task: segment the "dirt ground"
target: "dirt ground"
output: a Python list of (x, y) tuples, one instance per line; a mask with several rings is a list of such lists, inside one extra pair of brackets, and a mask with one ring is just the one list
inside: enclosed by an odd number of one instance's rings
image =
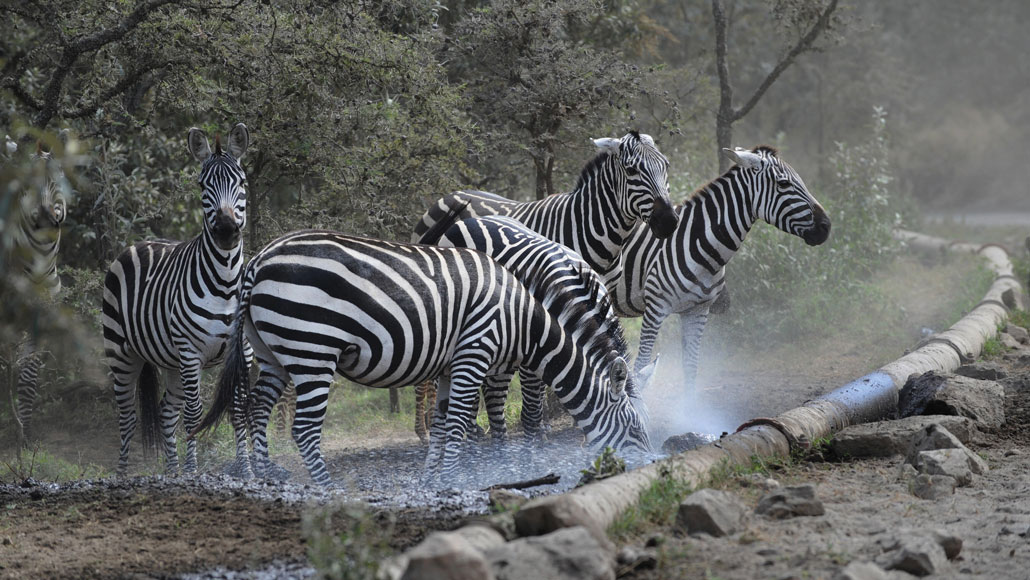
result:
[[(151, 477), (57, 485), (0, 486), (0, 578), (177, 578), (214, 569), (252, 570), (274, 564), (292, 566), (291, 578), (310, 575), (301, 528), (305, 513), (333, 509), (339, 502), (359, 499), (367, 503), (375, 522), (391, 521), (389, 546), (399, 551), (415, 543), (431, 530), (453, 528), (468, 514), (485, 508), (485, 495), (472, 492), (435, 493), (428, 500), (407, 488), (418, 476), (423, 451), (413, 434), (388, 434), (382, 447), (329, 442), (325, 448), (332, 476), (356, 492), (343, 496), (311, 487), (293, 448), (275, 458), (296, 475), (282, 484), (239, 483), (219, 475), (170, 479)], [(1030, 567), (1030, 544), (1025, 537), (1000, 532), (1003, 526), (1030, 520), (1030, 439), (1030, 401), (1024, 390), (1009, 397), (1009, 425), (1001, 432), (987, 435), (978, 446), (995, 468), (972, 487), (961, 489), (953, 501), (928, 503), (909, 495), (904, 485), (895, 481), (897, 460), (809, 464), (779, 476), (785, 481), (816, 481), (829, 515), (779, 523), (754, 519), (747, 532), (721, 541), (677, 537), (667, 529), (653, 532), (665, 538), (657, 570), (635, 572), (638, 578), (826, 578), (845, 561), (869, 555), (877, 535), (901, 526), (945, 528), (965, 538), (967, 545), (953, 572), (962, 577), (1022, 578)], [(717, 411), (721, 422), (705, 431), (717, 434), (753, 417), (773, 415), (867, 373), (890, 359), (881, 349), (870, 355), (869, 336), (841, 334), (804, 353), (785, 345), (754, 354), (745, 365), (706, 356), (699, 381), (699, 403)], [(61, 441), (79, 457), (109, 461), (116, 455), (117, 433), (104, 432), (94, 438), (54, 433), (47, 442)], [(920, 326), (937, 322), (947, 314), (915, 293), (895, 298), (905, 311), (905, 333), (918, 336)], [(918, 273), (925, 287), (944, 287), (952, 273), (933, 265), (924, 268), (914, 263), (902, 267)], [(246, 573), (232, 577), (287, 577), (283, 567), (264, 574)], [(488, 474), (491, 482), (513, 480), (499, 472)], [(585, 466), (585, 455), (572, 454), (569, 463)], [(555, 440), (567, 439), (575, 447), (576, 435), (555, 433)], [(209, 573), (204, 578), (231, 577)], [(899, 344), (912, 344), (908, 335)]]

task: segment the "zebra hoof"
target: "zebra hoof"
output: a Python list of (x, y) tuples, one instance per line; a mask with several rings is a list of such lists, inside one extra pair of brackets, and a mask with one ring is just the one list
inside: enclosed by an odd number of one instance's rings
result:
[(249, 480), (254, 477), (249, 461), (237, 459), (226, 467), (224, 471), (225, 474), (238, 479)]
[(293, 475), (290, 471), (273, 462), (269, 461), (265, 467), (261, 471), (259, 475), (262, 479), (270, 481), (286, 481)]

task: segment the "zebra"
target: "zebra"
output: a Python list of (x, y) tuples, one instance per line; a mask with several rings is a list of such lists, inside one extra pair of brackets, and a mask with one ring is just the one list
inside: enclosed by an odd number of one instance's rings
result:
[[(15, 270), (20, 270), (41, 292), (49, 301), (56, 300), (61, 291), (62, 284), (57, 271), (57, 260), (60, 244), (60, 229), (66, 217), (67, 199), (65, 194), (71, 190), (60, 161), (47, 151), (43, 151), (41, 143), (37, 143), (36, 151), (31, 157), (32, 171), (28, 187), (22, 196), (19, 204), (11, 264)], [(40, 368), (44, 365), (43, 355), (37, 348), (35, 338), (29, 335), (19, 347), (15, 362), (17, 372), (15, 417), (18, 441), (23, 446), (27, 444), (35, 402), (38, 396), (37, 388)], [(12, 155), (17, 151), (16, 142), (6, 138), (5, 150)]]
[[(329, 390), (336, 373), (356, 383), (375, 388), (399, 387), (445, 374), (447, 389), (439, 408), (446, 408), (446, 420), (435, 420), (425, 470), (448, 478), (456, 469), (463, 435), (477, 408), (476, 392), (486, 375), (515, 366), (556, 387), (560, 399), (591, 443), (651, 453), (651, 444), (641, 418), (625, 393), (631, 378), (625, 360), (616, 355), (614, 341), (605, 333), (583, 332), (596, 347), (576, 342), (510, 272), (482, 252), (461, 248), (443, 248), (355, 237), (329, 231), (310, 230), (290, 233), (269, 244), (252, 259), (244, 272), (228, 358), (219, 382), (215, 400), (197, 431), (212, 427), (228, 409), (248, 409), (254, 472), (262, 478), (269, 465), (265, 432), (270, 412), (289, 380), (296, 389), (297, 410), (291, 432), (313, 481), (324, 486), (331, 483), (320, 446)], [(243, 353), (244, 335), (254, 351), (260, 370), (257, 383), (250, 387)], [(584, 356), (589, 348), (605, 349), (609, 356), (594, 365)]]
[(659, 151), (651, 136), (632, 131), (620, 139), (606, 138), (592, 140), (599, 152), (583, 169), (572, 192), (553, 195), (535, 202), (518, 202), (491, 193), (469, 190), (456, 192), (442, 198), (425, 213), (415, 228), (411, 240), (416, 243), (437, 221), (445, 218), (450, 211), (465, 204), (460, 218), (494, 215), (507, 215), (523, 223), (530, 229), (577, 252), (594, 270), (603, 271), (616, 260), (623, 244), (637, 223), (646, 221), (655, 236), (665, 239), (676, 228), (676, 216), (669, 199), (668, 188), (668, 159)]
[[(544, 238), (513, 218), (502, 216), (470, 218), (455, 223), (459, 210), (451, 212), (451, 219), (440, 220), (421, 237), (420, 243), (449, 247), (469, 248), (484, 252), (511, 272), (578, 342), (586, 330), (610, 335), (618, 356), (629, 359), (628, 347), (623, 330), (601, 278), (580, 256), (568, 248)], [(507, 390), (514, 369), (508, 369), (497, 375), (487, 377), (483, 388), (492, 437), (502, 438), (506, 435), (504, 413)], [(525, 433), (532, 436), (538, 433), (542, 422), (541, 405), (545, 387), (533, 374), (522, 374), (523, 405), (521, 419)], [(646, 422), (646, 411), (639, 392), (643, 385), (627, 389), (628, 396)], [(416, 404), (420, 402), (420, 395), (427, 399), (434, 396), (432, 381), (417, 385)], [(604, 360), (608, 353), (597, 349), (586, 352), (591, 364)]]
[(724, 288), (724, 268), (739, 248), (751, 228), (759, 218), (786, 232), (800, 237), (809, 245), (819, 245), (826, 241), (830, 232), (830, 220), (823, 208), (811, 194), (796, 171), (778, 157), (776, 150), (766, 145), (752, 149), (723, 149), (723, 154), (736, 163), (727, 172), (696, 192), (676, 209), (680, 220), (673, 235), (664, 240), (656, 238), (645, 228), (638, 228), (626, 244), (617, 262), (602, 275), (619, 316), (643, 318), (635, 369), (640, 370), (651, 362), (654, 345), (663, 321), (672, 313), (680, 313), (683, 380), (691, 389), (696, 376), (700, 343), (710, 309)]
[[(122, 252), (109, 267), (105, 280), (102, 314), (105, 350), (119, 415), (118, 419), (121, 442), (117, 471), (121, 476), (127, 472), (129, 447), (137, 422), (135, 400), (139, 392), (142, 432), (145, 452), (157, 446), (159, 436), (163, 439), (167, 474), (176, 474), (179, 468), (175, 432), (181, 411), (186, 431), (194, 429), (202, 414), (199, 387), (201, 370), (222, 360), (226, 346), (231, 317), (237, 306), (237, 292), (243, 264), (242, 230), (246, 222), (246, 177), (240, 162), (249, 145), (249, 130), (241, 122), (231, 130), (225, 152), (217, 135), (213, 153), (206, 134), (198, 128), (189, 129), (187, 141), (189, 151), (201, 167), (197, 181), (202, 190), (203, 232), (188, 242), (161, 240), (140, 242)], [(177, 380), (170, 381), (160, 402), (160, 426), (158, 422), (158, 367), (178, 371)], [(196, 441), (188, 440), (183, 470), (188, 474), (197, 470)], [(245, 433), (237, 432), (237, 453), (243, 454), (246, 446)]]

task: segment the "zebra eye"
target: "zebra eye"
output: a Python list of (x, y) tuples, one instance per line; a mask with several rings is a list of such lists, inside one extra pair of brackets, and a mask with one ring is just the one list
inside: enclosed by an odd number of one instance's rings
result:
[(626, 166), (625, 169), (628, 175), (634, 176), (639, 174), (640, 173), (639, 169), (635, 166)]
[(785, 189), (791, 187), (791, 182), (787, 179), (782, 178), (777, 180), (777, 185), (780, 187)]

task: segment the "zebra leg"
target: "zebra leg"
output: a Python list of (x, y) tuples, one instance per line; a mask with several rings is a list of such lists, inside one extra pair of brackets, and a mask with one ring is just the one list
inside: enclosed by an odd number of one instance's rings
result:
[(18, 440), (21, 447), (27, 446), (27, 442), (30, 435), (30, 423), (38, 393), (37, 389), (39, 370), (43, 364), (43, 356), (36, 350), (34, 342), (30, 341), (23, 345), (18, 361), (17, 400), (16, 418), (18, 430)]
[(435, 382), (432, 380), (427, 380), (415, 386), (415, 432), (422, 444), (424, 445), (428, 443), (428, 428), (432, 423), (431, 413), (434, 403), (429, 401), (428, 406), (429, 413), (427, 413), (427, 403), (430, 397), (430, 392), (433, 391), (433, 399), (435, 399)]
[(428, 476), (438, 470), (443, 453), (443, 447), (446, 439), (445, 430), (446, 417), (449, 404), (449, 392), (445, 390), (441, 391), (441, 386), (449, 385), (450, 378), (442, 376), (434, 380), (435, 402), (435, 409), (430, 424), (429, 445), (424, 466), (425, 472)]
[[(203, 412), (200, 394), (200, 384), (203, 361), (198, 358), (191, 358), (181, 363), (181, 378), (184, 403), (183, 412), (183, 423), (186, 433), (192, 433), (199, 424)], [(187, 474), (195, 474), (198, 468), (197, 457), (197, 438), (189, 438), (186, 443), (186, 456), (183, 468), (183, 472)], [(175, 439), (173, 430), (171, 439), (174, 444)]]
[(116, 474), (120, 477), (124, 477), (127, 473), (130, 444), (137, 425), (136, 402), (136, 385), (144, 366), (144, 362), (139, 358), (123, 353), (116, 355), (110, 349), (107, 354), (110, 367), (109, 377), (113, 385), (113, 389), (119, 416), (118, 423), (121, 443)]
[(513, 374), (507, 372), (487, 377), (483, 386), (483, 396), (489, 421), (491, 438), (496, 441), (503, 441), (507, 436), (505, 413), (505, 404), (507, 399), (509, 387)]
[(179, 462), (175, 432), (178, 426), (185, 395), (182, 382), (182, 374), (178, 376), (171, 377), (166, 381), (165, 390), (160, 402), (160, 418), (161, 438), (164, 445), (165, 463), (165, 475), (170, 476), (179, 475)]
[[(284, 368), (275, 363), (260, 361), (260, 371), (258, 379), (252, 390), (248, 403), (249, 426), (253, 449), (252, 466), (255, 476), (262, 479), (285, 480), (291, 476), (289, 471), (271, 462), (269, 458), (267, 436), (267, 426), (273, 409), (280, 400), (287, 387), (289, 377)], [(291, 427), (296, 423), (296, 416), (290, 421)], [(296, 409), (296, 397), (293, 397), (293, 408)], [(280, 408), (287, 403), (284, 399), (280, 404)]]
[(334, 376), (332, 368), (326, 373), (319, 375), (313, 369), (309, 370), (305, 369), (304, 373), (316, 378), (296, 385), (298, 407), (292, 429), (292, 434), (313, 481), (321, 486), (329, 486), (331, 481), (320, 446), (322, 427), (326, 411), (329, 390)]
[(527, 437), (540, 437), (543, 433), (543, 403), (546, 392), (546, 385), (537, 377), (530, 373), (520, 370), (520, 379), (523, 403), (520, 419), (525, 433)]
[(706, 305), (680, 314), (681, 361), (682, 379), (688, 395), (694, 395), (699, 358), (701, 342), (709, 311)]
[(634, 367), (634, 372), (638, 377), (646, 366), (651, 363), (654, 353), (654, 348), (661, 326), (668, 315), (668, 313), (653, 306), (653, 302), (649, 302), (646, 306), (641, 327), (640, 336), (640, 342), (637, 356)]
[(485, 377), (473, 371), (452, 376), (449, 388), (449, 397), (444, 425), (444, 438), (443, 455), (440, 471), (441, 480), (446, 482), (452, 479), (457, 469), (459, 457), (464, 444), (467, 427), (475, 418), (479, 404), (479, 387)]

